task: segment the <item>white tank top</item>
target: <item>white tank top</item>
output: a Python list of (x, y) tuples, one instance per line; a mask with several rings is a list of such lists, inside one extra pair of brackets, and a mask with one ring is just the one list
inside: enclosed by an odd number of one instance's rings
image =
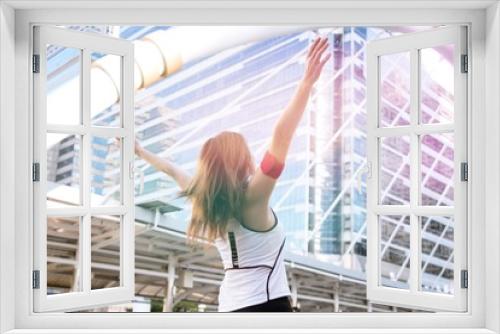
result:
[(275, 214), (275, 224), (271, 230), (264, 232), (254, 231), (242, 225), (234, 219), (229, 222), (226, 239), (216, 238), (215, 243), (223, 262), (225, 274), (219, 293), (219, 312), (226, 312), (249, 306), (260, 304), (272, 299), (291, 295), (286, 274), (283, 253), (285, 241), (285, 233)]

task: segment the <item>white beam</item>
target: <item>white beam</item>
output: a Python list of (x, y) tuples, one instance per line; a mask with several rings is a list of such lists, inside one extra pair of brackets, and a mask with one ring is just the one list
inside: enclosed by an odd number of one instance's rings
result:
[(177, 259), (175, 255), (169, 255), (169, 260), (167, 276), (167, 285), (165, 293), (165, 297), (163, 307), (163, 312), (173, 312), (174, 301), (175, 287), (174, 285), (176, 268), (177, 263)]

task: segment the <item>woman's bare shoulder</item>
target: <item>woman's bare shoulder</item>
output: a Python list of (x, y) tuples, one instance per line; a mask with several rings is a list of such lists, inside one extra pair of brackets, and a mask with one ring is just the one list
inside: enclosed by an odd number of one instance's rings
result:
[(274, 214), (269, 206), (255, 205), (247, 205), (242, 208), (241, 224), (245, 227), (253, 231), (260, 232), (265, 232), (271, 229), (275, 224)]

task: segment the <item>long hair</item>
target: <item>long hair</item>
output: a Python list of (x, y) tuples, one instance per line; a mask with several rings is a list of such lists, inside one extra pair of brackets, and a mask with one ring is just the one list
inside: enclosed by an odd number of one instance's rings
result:
[(244, 200), (244, 192), (248, 176), (254, 173), (255, 168), (249, 148), (244, 138), (239, 133), (225, 131), (209, 139), (204, 143), (199, 156), (196, 173), (187, 189), (181, 192), (181, 196), (186, 196), (192, 203), (192, 216), (187, 232), (188, 240), (192, 242), (199, 238), (212, 241), (218, 237), (225, 238), (228, 222), (232, 218), (241, 219), (241, 211)]

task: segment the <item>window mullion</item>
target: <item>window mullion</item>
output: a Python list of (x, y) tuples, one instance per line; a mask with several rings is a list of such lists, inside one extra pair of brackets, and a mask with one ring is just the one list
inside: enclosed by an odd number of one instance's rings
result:
[(420, 135), (432, 133), (445, 133), (454, 131), (455, 127), (453, 123), (437, 123), (435, 124), (418, 124), (405, 126), (389, 127), (382, 127), (375, 129), (375, 136), (380, 137), (401, 136), (408, 135), (414, 133)]
[(81, 259), (83, 292), (89, 293), (91, 289), (91, 218), (90, 214), (91, 196), (90, 190), (91, 186), (91, 182), (90, 178), (91, 174), (91, 145), (90, 122), (90, 53), (88, 49), (84, 49), (82, 60), (82, 88), (80, 92), (82, 95), (81, 101), (82, 113), (82, 120), (84, 131), (82, 149), (82, 171), (81, 175), (82, 179), (82, 191), (83, 205), (85, 212), (82, 221), (82, 242), (80, 246), (82, 251)]
[(46, 128), (47, 133), (67, 134), (74, 135), (81, 135), (85, 133), (85, 129), (82, 125), (78, 125), (56, 124), (48, 124), (47, 123)]
[(133, 76), (134, 72), (134, 64), (133, 49), (123, 56), (121, 64), (122, 77), (121, 88), (122, 96), (120, 100), (122, 115), (122, 126), (125, 132), (121, 148), (122, 158), (121, 175), (122, 179), (121, 185), (122, 203), (127, 209), (127, 213), (122, 217), (120, 245), (121, 259), (120, 265), (121, 285), (131, 292), (130, 298), (133, 298), (135, 289), (134, 276), (134, 270), (135, 266), (134, 259), (134, 242), (135, 230), (134, 201), (134, 177), (133, 173), (134, 159), (134, 142), (135, 138), (134, 127), (134, 95), (125, 93), (134, 91), (134, 80)]
[(419, 154), (419, 138), (416, 129), (419, 123), (418, 113), (419, 105), (419, 58), (418, 49), (412, 49), (410, 52), (410, 94), (411, 98), (410, 103), (410, 126), (412, 130), (410, 134), (410, 269), (409, 286), (412, 293), (418, 292), (419, 282), (419, 269), (420, 265), (419, 254), (419, 235), (419, 218), (416, 214), (416, 210), (418, 206), (420, 173)]
[(119, 205), (117, 206), (95, 206), (90, 208), (90, 213), (95, 216), (96, 215), (123, 215), (127, 213), (128, 212), (128, 208), (124, 205)]

